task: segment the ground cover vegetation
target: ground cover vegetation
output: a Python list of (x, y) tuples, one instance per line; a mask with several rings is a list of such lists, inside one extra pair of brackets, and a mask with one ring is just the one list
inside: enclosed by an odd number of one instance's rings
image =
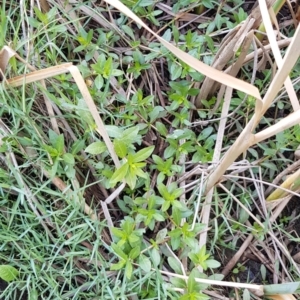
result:
[(299, 202), (300, 171), (299, 167), (300, 119), (299, 107), (300, 49), (299, 10), (295, 1), (263, 1), (162, 0), (15, 1), (1, 0), (0, 61), (1, 78), (0, 109), (0, 223), (0, 283), (1, 299), (253, 299), (296, 299), (300, 279), (299, 237), (300, 231)]

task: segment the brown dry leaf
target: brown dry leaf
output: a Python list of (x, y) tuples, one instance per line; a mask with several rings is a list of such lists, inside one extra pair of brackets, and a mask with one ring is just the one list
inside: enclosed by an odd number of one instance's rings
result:
[(21, 86), (21, 85), (30, 83), (42, 80), (43, 79), (47, 79), (47, 78), (66, 73), (68, 72), (68, 69), (66, 69), (72, 65), (72, 63), (66, 63), (64, 64), (36, 71), (34, 71), (30, 73), (18, 76), (7, 80), (7, 82), (10, 86), (15, 87)]
[(296, 299), (293, 295), (289, 294), (284, 294), (282, 295), (268, 295), (269, 300), (270, 299), (277, 300), (296, 300)]
[(0, 82), (2, 79), (4, 74), (7, 67), (9, 61), (11, 57), (13, 57), (15, 54), (15, 52), (7, 46), (5, 46), (1, 49), (0, 54)]
[(104, 0), (109, 4), (115, 7), (120, 11), (132, 19), (151, 33), (170, 51), (176, 56), (194, 69), (198, 71), (206, 76), (234, 89), (236, 89), (254, 97), (257, 99), (261, 99), (260, 94), (257, 88), (250, 84), (215, 69), (203, 63), (197, 59), (177, 48), (177, 47), (166, 41), (154, 32), (138, 17), (128, 8), (118, 0)]

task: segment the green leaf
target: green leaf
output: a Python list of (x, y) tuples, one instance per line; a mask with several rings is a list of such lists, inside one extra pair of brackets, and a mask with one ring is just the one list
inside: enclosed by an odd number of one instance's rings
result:
[(130, 27), (126, 25), (122, 25), (121, 27), (124, 32), (130, 37), (133, 39), (131, 40), (135, 40), (135, 37), (133, 32), (131, 28), (132, 27)]
[(115, 151), (118, 156), (118, 157), (123, 158), (127, 155), (128, 150), (127, 143), (120, 139), (115, 139), (113, 143)]
[(140, 137), (138, 133), (139, 132), (139, 128), (138, 126), (134, 126), (127, 129), (123, 132), (119, 138), (123, 140), (125, 142), (129, 144), (136, 142), (140, 139)]
[(129, 279), (131, 278), (133, 270), (133, 267), (130, 261), (127, 261), (125, 269), (125, 276)]
[(197, 284), (195, 280), (196, 274), (197, 273), (193, 271), (195, 270), (193, 269), (189, 276), (187, 284), (187, 289), (189, 293), (191, 293), (195, 291), (196, 291)]
[(182, 275), (182, 271), (181, 267), (180, 262), (173, 257), (168, 257), (168, 262), (170, 266), (175, 272), (176, 273)]
[(156, 121), (155, 126), (160, 134), (165, 137), (166, 135), (167, 137), (168, 132), (166, 127), (163, 123), (159, 122), (157, 122)]
[(117, 126), (113, 125), (105, 125), (105, 128), (109, 136), (109, 137), (116, 138), (120, 138), (122, 135), (122, 129)]
[(127, 234), (125, 233), (121, 230), (115, 227), (113, 227), (112, 226), (111, 231), (113, 234), (115, 236), (119, 238), (122, 238)]
[(7, 282), (13, 281), (19, 274), (18, 270), (15, 268), (9, 265), (0, 265), (0, 278)]
[(155, 106), (151, 111), (149, 114), (151, 124), (154, 120), (155, 120), (165, 115), (165, 113), (166, 113), (164, 108), (160, 106)]
[(70, 165), (74, 165), (75, 164), (75, 160), (73, 155), (70, 153), (64, 153), (62, 157), (65, 163)]
[(244, 289), (243, 296), (243, 300), (250, 300), (251, 299), (249, 290), (248, 289)]
[(113, 69), (111, 73), (111, 75), (116, 77), (119, 76), (123, 75), (124, 72), (122, 70), (114, 69)]
[(127, 255), (123, 252), (119, 246), (113, 243), (112, 242), (111, 247), (116, 255), (120, 258), (126, 261), (128, 260), (128, 259)]
[(110, 180), (110, 184), (113, 185), (114, 185), (119, 182), (125, 179), (126, 176), (128, 171), (129, 167), (128, 163), (126, 161), (120, 168), (115, 171)]
[(300, 282), (288, 282), (286, 283), (279, 284), (275, 284), (267, 285), (263, 286), (264, 293), (265, 295), (278, 294), (294, 294), (300, 287)]
[(118, 262), (119, 263), (113, 264), (110, 266), (110, 270), (114, 271), (112, 270), (115, 270), (116, 271), (124, 268), (124, 266), (126, 263), (126, 261), (122, 259)]
[(221, 264), (217, 261), (212, 259), (208, 259), (207, 261), (206, 259), (206, 263), (208, 267), (209, 268), (216, 268), (220, 267)]
[(140, 254), (139, 260), (139, 264), (142, 270), (143, 270), (147, 273), (149, 273), (151, 270), (151, 263), (149, 259), (149, 258), (142, 254)]
[(132, 191), (133, 189), (134, 191), (135, 185), (136, 187), (137, 177), (135, 173), (128, 173), (126, 177), (125, 178), (126, 182)]
[(150, 146), (150, 147), (145, 148), (137, 152), (134, 156), (134, 157), (133, 161), (135, 162), (139, 162), (143, 161), (149, 157), (152, 153), (155, 147), (154, 146)]
[(136, 247), (135, 247), (130, 251), (129, 256), (132, 260), (133, 260), (139, 256), (140, 254), (140, 247), (138, 246)]
[(97, 75), (94, 81), (94, 83), (97, 89), (99, 90), (103, 87), (104, 83), (104, 81), (103, 77), (99, 74), (100, 75)]
[(64, 151), (64, 138), (63, 134), (59, 134), (61, 135), (58, 135), (56, 140), (53, 146), (56, 148), (54, 149), (58, 149), (57, 150), (59, 154), (59, 155), (63, 153)]
[(107, 148), (104, 142), (98, 141), (99, 142), (95, 142), (89, 145), (85, 150), (85, 152), (86, 152), (93, 155), (97, 155), (103, 153)]
[(129, 237), (128, 239), (131, 246), (133, 247), (137, 246), (135, 245), (140, 242), (140, 237), (139, 237), (133, 233), (129, 236)]
[(219, 281), (222, 281), (224, 279), (224, 275), (222, 274), (214, 274), (210, 276), (209, 275), (208, 279)]
[(160, 263), (161, 257), (159, 251), (157, 249), (153, 248), (151, 251), (151, 256), (153, 264), (155, 267), (159, 267), (158, 266)]
[(173, 81), (177, 79), (181, 76), (182, 71), (182, 67), (181, 66), (179, 63), (173, 62), (175, 63), (172, 63), (170, 68), (171, 80)]
[(167, 228), (164, 228), (162, 229), (157, 233), (156, 238), (156, 242), (158, 243), (163, 242), (166, 237), (168, 232)]
[(78, 140), (74, 142), (71, 148), (71, 154), (75, 155), (76, 154), (80, 151), (84, 149), (85, 145), (85, 141), (83, 140)]

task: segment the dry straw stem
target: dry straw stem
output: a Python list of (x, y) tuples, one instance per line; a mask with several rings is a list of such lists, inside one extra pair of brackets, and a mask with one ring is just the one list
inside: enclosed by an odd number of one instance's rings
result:
[[(268, 11), (273, 12), (273, 8), (272, 7), (268, 10), (265, 0), (258, 0), (259, 4), (263, 21), (266, 31), (268, 39), (270, 43), (273, 54), (275, 58), (276, 64), (280, 67), (281, 67), (283, 62), (274, 32), (271, 21), (270, 16)], [(293, 85), (289, 76), (288, 76), (284, 83), (286, 89), (290, 99), (292, 106), (295, 111), (299, 109), (299, 104), (297, 96), (294, 90)]]
[[(234, 282), (230, 282), (214, 280), (198, 278), (195, 278), (195, 281), (199, 283), (203, 283), (211, 285), (226, 286), (226, 287), (243, 288), (249, 289), (255, 292), (255, 294), (262, 296), (264, 294), (263, 287), (262, 285), (244, 283)], [(172, 277), (180, 278), (181, 279), (188, 280), (188, 276), (173, 273), (165, 271), (160, 271), (160, 273)]]
[(290, 72), (300, 56), (300, 49), (299, 45), (300, 41), (300, 26), (298, 26), (292, 41), (288, 48), (282, 64), (279, 68), (262, 101), (257, 98), (255, 109), (255, 113), (240, 135), (232, 146), (225, 154), (221, 162), (209, 177), (207, 182), (206, 193), (215, 185), (228, 168), (236, 159), (240, 154), (244, 152), (253, 145), (275, 134), (293, 126), (300, 122), (300, 114), (298, 110), (261, 133), (254, 135), (252, 132), (255, 128), (266, 111), (272, 103)]
[(104, 0), (109, 4), (117, 8), (118, 10), (134, 20), (137, 23), (143, 27), (151, 33), (170, 51), (176, 56), (194, 69), (200, 72), (206, 76), (214, 79), (222, 84), (241, 91), (254, 97), (258, 99), (261, 99), (258, 89), (252, 85), (215, 69), (201, 62), (195, 58), (179, 49), (175, 46), (168, 42), (163, 39), (149, 28), (146, 24), (129, 9), (123, 4), (118, 0)]
[(293, 191), (295, 191), (298, 189), (299, 189), (300, 184), (299, 180), (300, 176), (300, 169), (298, 169), (298, 170), (287, 178), (280, 186), (281, 187), (277, 189), (272, 193), (271, 193), (267, 199), (267, 201), (273, 201), (278, 199), (283, 198), (289, 194), (286, 190), (280, 189), (281, 188), (289, 189)]
[[(230, 101), (232, 96), (232, 88), (228, 87), (227, 86), (224, 101), (224, 102), (221, 115), (221, 120), (219, 125), (214, 152), (213, 158), (213, 162), (218, 162), (220, 158), (221, 155), (222, 143), (224, 135), (227, 118), (226, 117), (228, 114), (229, 109), (230, 105)], [(205, 198), (205, 200), (201, 214), (201, 223), (205, 224), (208, 226), (210, 215), (211, 205), (213, 194), (213, 189), (211, 189), (207, 194)], [(202, 246), (206, 245), (207, 239), (207, 232), (205, 229), (201, 235), (200, 233), (199, 243), (199, 247), (202, 248)], [(199, 267), (200, 271), (203, 269)], [(223, 88), (219, 91), (222, 92)]]

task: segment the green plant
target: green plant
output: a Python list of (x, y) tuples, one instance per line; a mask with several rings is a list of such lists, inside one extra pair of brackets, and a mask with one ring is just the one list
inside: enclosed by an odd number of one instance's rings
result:
[(127, 181), (126, 182), (132, 190), (135, 188), (137, 181), (138, 176), (147, 180), (147, 174), (141, 169), (146, 166), (145, 160), (150, 156), (154, 149), (153, 146), (145, 148), (135, 153), (134, 152), (126, 154), (127, 150), (125, 144), (118, 144), (119, 148), (118, 147), (116, 152), (119, 157), (123, 158), (123, 162), (124, 162), (120, 168), (116, 170), (110, 179), (111, 186), (115, 186), (115, 184), (124, 180)]
[(0, 278), (7, 282), (8, 282), (12, 281), (16, 279), (19, 273), (19, 271), (15, 268), (13, 266), (7, 265), (0, 265)]
[(247, 268), (243, 265), (239, 263), (238, 262), (236, 266), (232, 271), (232, 273), (237, 274), (241, 273), (239, 272), (244, 272)]

